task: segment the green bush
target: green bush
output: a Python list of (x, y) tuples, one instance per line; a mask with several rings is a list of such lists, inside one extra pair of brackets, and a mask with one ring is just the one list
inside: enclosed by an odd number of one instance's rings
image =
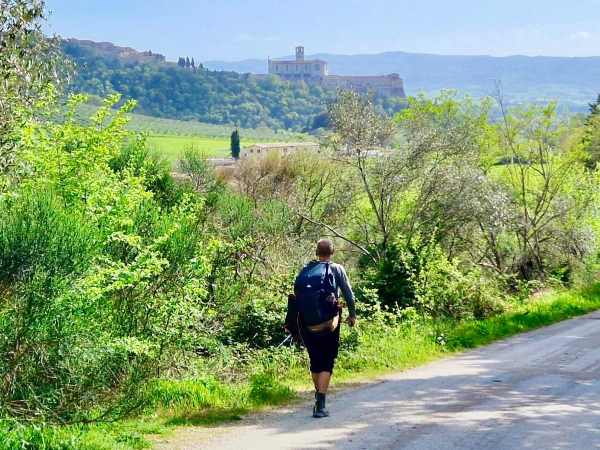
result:
[(49, 191), (26, 191), (17, 194), (13, 197), (6, 197), (0, 201), (0, 284), (25, 279), (37, 271), (42, 271), (50, 277), (70, 275), (75, 272), (80, 272), (88, 267), (94, 254), (100, 245), (100, 235), (88, 222), (80, 209), (67, 207), (64, 202), (56, 193)]
[(124, 131), (123, 110), (107, 122), (111, 101), (92, 118), (94, 126), (79, 125), (70, 119), (63, 124), (29, 123), (29, 135), (22, 143), (23, 163), (32, 169), (22, 175), (20, 187), (0, 200), (0, 335), (0, 375), (5, 382), (0, 388), (0, 403), (5, 414), (27, 418), (42, 418), (50, 422), (107, 419), (124, 415), (144, 407), (143, 389), (146, 383), (177, 362), (185, 362), (202, 340), (213, 335), (216, 318), (206, 302), (207, 292), (206, 278), (211, 269), (211, 246), (206, 246), (202, 222), (203, 200), (195, 196), (181, 195), (167, 209), (159, 196), (164, 190), (151, 191), (154, 181), (166, 172), (140, 147), (128, 145), (133, 137)]
[(361, 296), (360, 301), (372, 304), (379, 303), (388, 309), (403, 308), (414, 306), (415, 298), (414, 286), (411, 280), (411, 273), (419, 268), (412, 266), (418, 260), (414, 258), (408, 259), (409, 251), (397, 243), (392, 243), (381, 259), (374, 263), (371, 259), (363, 257), (360, 262), (364, 271), (360, 286), (376, 292), (377, 296)]
[(384, 256), (375, 264), (370, 260), (363, 258), (362, 263), (365, 269), (362, 281), (358, 286), (359, 301), (370, 306), (365, 309), (364, 314), (368, 317), (380, 315), (380, 305), (389, 312), (400, 311), (407, 308), (414, 308), (421, 313), (436, 318), (448, 317), (457, 319), (468, 318), (482, 318), (501, 312), (504, 306), (498, 281), (485, 276), (481, 271), (461, 265), (457, 260), (450, 259), (436, 242), (424, 242), (408, 247), (396, 242), (389, 246)]
[(412, 271), (411, 278), (415, 293), (415, 305), (418, 310), (434, 318), (442, 318), (467, 319), (474, 318), (481, 319), (502, 312), (504, 308), (503, 296), (495, 281), (484, 276), (479, 270), (472, 268), (462, 268), (457, 260), (449, 259), (438, 245), (432, 243), (427, 250), (418, 255), (418, 261), (417, 268)]
[(137, 136), (124, 146), (123, 146), (119, 153), (109, 161), (109, 165), (114, 172), (118, 174), (129, 174), (137, 177), (141, 177), (144, 181), (144, 186), (148, 191), (152, 192), (161, 205), (168, 207), (174, 206), (181, 200), (183, 195), (186, 191), (185, 187), (177, 185), (171, 174), (171, 163), (148, 149), (145, 139), (140, 136)]
[(233, 316), (234, 318), (228, 335), (232, 342), (248, 343), (254, 347), (261, 348), (277, 345), (285, 339), (286, 335), (283, 328), (283, 323), (286, 312), (287, 302), (284, 297), (269, 296), (267, 293), (260, 293), (257, 289), (248, 295), (248, 300), (235, 311)]

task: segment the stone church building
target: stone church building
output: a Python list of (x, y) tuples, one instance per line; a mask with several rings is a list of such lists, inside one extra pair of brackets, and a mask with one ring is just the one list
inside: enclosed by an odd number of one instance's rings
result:
[(306, 82), (320, 84), (324, 87), (332, 89), (344, 89), (367, 93), (373, 92), (376, 94), (388, 97), (398, 97), (405, 98), (404, 83), (398, 74), (392, 74), (381, 76), (342, 76), (329, 74), (327, 62), (319, 59), (306, 60), (304, 56), (304, 47), (297, 46), (295, 60), (268, 60), (268, 73), (279, 76), (287, 80), (294, 81), (304, 80)]
[(327, 62), (319, 59), (309, 60), (305, 60), (304, 55), (304, 47), (300, 46), (296, 48), (296, 60), (273, 60), (269, 59), (268, 73), (277, 75), (290, 80), (299, 80), (303, 79), (309, 81), (319, 81), (328, 75), (328, 71)]

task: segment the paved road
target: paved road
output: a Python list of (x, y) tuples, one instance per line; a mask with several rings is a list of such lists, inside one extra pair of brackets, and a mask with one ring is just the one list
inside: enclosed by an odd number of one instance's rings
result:
[(564, 449), (583, 450), (600, 449), (600, 312), (522, 335), (470, 352), (385, 378), (381, 382), (333, 395), (329, 400), (330, 418), (317, 420), (311, 418), (308, 406), (248, 419), (240, 424), (221, 429), (207, 437), (199, 431), (187, 430), (174, 441), (164, 443), (160, 448), (168, 449), (261, 450), (335, 449), (354, 450), (396, 449), (409, 450), (467, 450)]

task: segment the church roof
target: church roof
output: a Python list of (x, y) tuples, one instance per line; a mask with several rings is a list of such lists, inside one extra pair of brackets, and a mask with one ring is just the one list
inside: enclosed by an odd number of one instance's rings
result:
[(270, 61), (272, 62), (288, 64), (305, 64), (320, 63), (327, 64), (327, 62), (323, 60), (318, 59), (314, 59), (310, 60), (309, 59), (303, 60), (289, 60), (271, 59)]

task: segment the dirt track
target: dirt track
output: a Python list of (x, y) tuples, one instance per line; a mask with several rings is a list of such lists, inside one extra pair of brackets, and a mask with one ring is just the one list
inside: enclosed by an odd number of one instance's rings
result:
[(159, 449), (257, 450), (314, 449), (372, 450), (377, 449), (428, 450), (465, 450), (564, 449), (583, 450), (600, 449), (600, 311), (592, 314), (519, 336), (470, 352), (385, 378), (368, 386), (332, 395), (328, 400), (331, 418), (317, 420), (310, 418), (310, 405), (253, 417), (236, 424), (213, 430), (186, 429), (160, 444)]

